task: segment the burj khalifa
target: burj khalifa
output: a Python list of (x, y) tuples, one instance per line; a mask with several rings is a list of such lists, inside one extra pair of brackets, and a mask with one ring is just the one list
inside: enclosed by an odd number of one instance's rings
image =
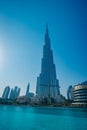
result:
[(45, 41), (44, 41), (45, 43), (43, 47), (43, 57), (41, 61), (41, 72), (37, 78), (36, 90), (36, 94), (41, 97), (50, 97), (48, 96), (52, 97), (55, 97), (59, 95), (60, 95), (59, 84), (59, 80), (57, 78), (56, 74), (56, 70), (53, 58), (53, 53), (51, 48), (51, 44), (49, 35), (48, 26), (46, 26)]

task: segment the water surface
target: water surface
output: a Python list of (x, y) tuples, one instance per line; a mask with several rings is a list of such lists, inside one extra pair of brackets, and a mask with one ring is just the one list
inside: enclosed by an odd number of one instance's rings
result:
[(38, 107), (20, 106), (5, 106), (1, 105), (0, 108), (0, 130), (87, 130), (87, 109), (85, 108), (64, 108), (58, 107), (60, 108), (50, 107)]

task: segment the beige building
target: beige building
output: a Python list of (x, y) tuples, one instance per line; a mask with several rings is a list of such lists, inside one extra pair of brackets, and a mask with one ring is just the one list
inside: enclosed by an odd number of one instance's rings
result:
[(74, 100), (73, 104), (86, 105), (87, 105), (87, 82), (83, 82), (83, 83), (76, 85), (73, 87), (73, 102)]

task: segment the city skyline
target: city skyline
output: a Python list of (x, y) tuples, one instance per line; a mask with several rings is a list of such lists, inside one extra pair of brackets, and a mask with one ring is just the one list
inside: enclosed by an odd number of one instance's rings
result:
[(50, 36), (52, 44), (51, 44), (53, 52), (54, 52), (54, 61), (56, 65), (57, 75), (58, 80), (59, 78), (60, 90), (61, 94), (66, 95), (67, 91), (69, 85), (74, 85), (83, 82), (87, 79), (87, 58), (86, 54), (87, 48), (87, 36), (86, 38), (87, 32), (87, 14), (86, 3), (84, 0), (83, 2), (79, 1), (72, 1), (68, 2), (63, 1), (61, 2), (56, 0), (52, 1), (45, 1), (47, 0), (42, 1), (38, 0), (38, 2), (29, 0), (22, 1), (18, 0), (14, 1), (10, 1), (2, 0), (4, 1), (0, 1), (0, 91), (1, 89), (0, 96), (1, 96), (5, 86), (9, 85), (9, 86), (13, 87), (17, 85), (21, 88), (22, 92), (21, 91), (21, 95), (25, 93), (26, 91), (26, 87), (28, 82), (30, 82), (30, 91), (31, 91), (35, 92), (36, 88), (36, 82), (38, 73), (39, 75), (41, 62), (43, 43), (44, 36), (46, 23), (48, 23)]

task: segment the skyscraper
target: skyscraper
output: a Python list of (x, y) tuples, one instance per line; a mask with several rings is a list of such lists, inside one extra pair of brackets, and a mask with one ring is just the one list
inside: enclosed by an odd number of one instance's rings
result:
[(10, 91), (10, 87), (8, 86), (6, 86), (3, 93), (2, 98), (7, 99), (9, 95)]
[(12, 87), (9, 98), (11, 99), (15, 99), (19, 96), (20, 92), (20, 87), (19, 89), (16, 85), (14, 89)]
[(68, 100), (72, 100), (72, 93), (73, 87), (71, 85), (68, 87), (67, 94), (67, 98)]
[(45, 44), (43, 48), (43, 57), (41, 63), (42, 61), (41, 68), (41, 72), (39, 76), (38, 78), (37, 76), (37, 83), (36, 90), (36, 94), (42, 97), (50, 97), (48, 96), (52, 97), (55, 97), (60, 94), (59, 86), (59, 82), (56, 76), (56, 70), (55, 65), (53, 59), (53, 53), (51, 49), (50, 39), (49, 37), (48, 26), (46, 26), (45, 40)]
[(26, 96), (28, 96), (29, 95), (30, 83), (28, 83), (26, 91)]
[(9, 97), (9, 99), (14, 99), (14, 91), (12, 87)]

